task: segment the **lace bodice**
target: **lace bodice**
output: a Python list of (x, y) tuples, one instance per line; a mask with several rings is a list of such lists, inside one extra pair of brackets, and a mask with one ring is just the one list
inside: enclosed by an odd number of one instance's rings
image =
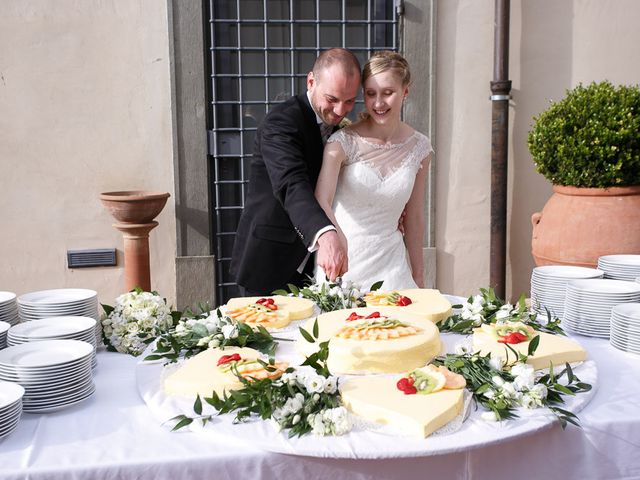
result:
[(357, 134), (353, 129), (347, 127), (333, 134), (327, 142), (339, 142), (346, 155), (339, 177), (333, 207), (338, 223), (348, 239), (349, 269), (344, 278), (356, 282), (363, 288), (369, 288), (374, 281), (384, 280), (383, 290), (415, 287), (408, 262), (408, 257), (402, 236), (398, 229), (398, 220), (410, 197), (418, 170), (422, 167), (422, 160), (433, 151), (428, 138), (417, 131), (400, 144), (382, 145), (371, 142)]

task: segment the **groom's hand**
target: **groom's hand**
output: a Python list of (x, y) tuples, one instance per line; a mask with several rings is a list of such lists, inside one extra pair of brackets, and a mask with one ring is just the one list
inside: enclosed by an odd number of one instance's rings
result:
[(318, 250), (316, 256), (317, 263), (324, 271), (329, 280), (334, 281), (338, 277), (343, 275), (348, 270), (348, 259), (346, 250), (337, 233), (334, 229), (322, 234), (318, 239)]

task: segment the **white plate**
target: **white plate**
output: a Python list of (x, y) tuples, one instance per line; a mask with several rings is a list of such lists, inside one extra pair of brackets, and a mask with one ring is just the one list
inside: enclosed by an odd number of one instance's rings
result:
[(24, 388), (20, 385), (16, 383), (4, 381), (0, 380), (0, 409), (4, 408), (21, 399), (25, 392)]
[(12, 292), (4, 291), (0, 291), (0, 305), (7, 303), (13, 302), (16, 298), (16, 294)]
[(578, 292), (584, 293), (588, 292), (590, 293), (615, 295), (624, 294), (640, 294), (640, 285), (630, 282), (616, 280), (602, 279), (587, 279), (585, 280), (573, 280), (567, 284), (567, 289)]
[(630, 265), (636, 266), (640, 267), (640, 255), (624, 254), (618, 254), (616, 255), (608, 255), (599, 257), (598, 262), (603, 262), (611, 264)]
[(97, 322), (94, 318), (79, 316), (62, 316), (58, 317), (51, 317), (46, 319), (36, 320), (30, 322), (17, 325), (11, 328), (10, 335), (14, 334), (24, 338), (37, 338), (42, 339), (54, 337), (58, 337), (62, 335), (78, 334), (83, 333), (89, 330), (93, 333)]
[(548, 266), (535, 267), (532, 274), (550, 277), (573, 278), (594, 278), (598, 276), (602, 276), (604, 272), (597, 269), (574, 266), (552, 265)]
[(94, 352), (94, 347), (86, 342), (75, 340), (46, 340), (46, 341), (26, 343), (6, 348), (0, 352), (0, 366), (5, 366), (9, 368), (16, 367), (24, 367), (29, 369), (41, 367), (49, 367), (66, 364), (90, 355)]
[(12, 327), (10, 323), (2, 321), (0, 321), (0, 334), (6, 334), (4, 333), (9, 331), (8, 330)]
[(97, 292), (92, 290), (84, 289), (70, 289), (55, 289), (33, 292), (22, 295), (18, 298), (18, 303), (22, 303), (26, 305), (57, 305), (83, 302), (97, 297)]
[(50, 402), (40, 405), (24, 406), (23, 411), (30, 413), (47, 413), (57, 411), (77, 404), (92, 396), (95, 392), (95, 385), (92, 384), (92, 386), (84, 392), (72, 398), (57, 402)]
[[(9, 368), (0, 366), (0, 378), (7, 379), (8, 377), (15, 378), (20, 378), (20, 381), (47, 379), (57, 379), (77, 374), (88, 367), (94, 356), (90, 354), (72, 363), (51, 367), (27, 368)], [(31, 345), (43, 342), (34, 342), (17, 345), (16, 347), (24, 345)]]

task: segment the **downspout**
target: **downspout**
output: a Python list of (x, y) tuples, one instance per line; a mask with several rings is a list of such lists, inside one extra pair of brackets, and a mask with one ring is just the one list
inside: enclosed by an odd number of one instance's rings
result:
[(506, 269), (507, 223), (507, 184), (508, 162), (508, 112), (511, 87), (511, 82), (508, 78), (509, 32), (510, 0), (495, 0), (494, 49), (494, 58), (493, 81), (491, 81), (492, 121), (491, 152), (491, 227), (490, 250), (490, 284), (495, 290), (498, 297), (505, 298)]

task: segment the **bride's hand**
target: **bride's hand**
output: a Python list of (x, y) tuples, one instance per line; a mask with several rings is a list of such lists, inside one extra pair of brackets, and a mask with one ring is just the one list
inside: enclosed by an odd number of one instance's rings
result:
[(348, 270), (348, 259), (346, 250), (346, 246), (335, 230), (331, 230), (322, 234), (318, 240), (318, 250), (316, 258), (317, 263), (324, 271), (326, 275), (331, 281), (335, 281), (336, 278), (343, 275)]

